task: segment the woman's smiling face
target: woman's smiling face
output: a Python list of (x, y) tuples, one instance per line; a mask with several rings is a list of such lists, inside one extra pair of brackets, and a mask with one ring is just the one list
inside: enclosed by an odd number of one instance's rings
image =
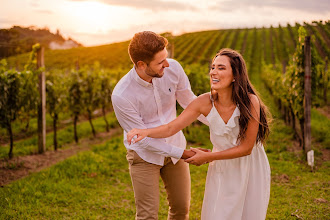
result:
[(230, 62), (230, 58), (224, 55), (220, 56), (218, 56), (214, 59), (209, 75), (210, 73), (210, 78), (211, 88), (215, 90), (227, 89), (232, 87), (232, 83), (234, 80), (233, 74)]

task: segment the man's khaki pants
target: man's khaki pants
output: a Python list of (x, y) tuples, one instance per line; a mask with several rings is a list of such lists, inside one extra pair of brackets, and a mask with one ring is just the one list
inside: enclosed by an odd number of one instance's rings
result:
[(190, 194), (190, 178), (189, 165), (182, 160), (180, 160), (174, 165), (170, 158), (165, 158), (164, 166), (161, 166), (149, 163), (140, 158), (136, 152), (132, 150), (128, 150), (127, 155), (127, 159), (129, 163), (129, 168), (135, 197), (136, 213), (136, 220), (144, 220), (148, 219), (153, 220), (158, 219), (159, 201), (159, 178), (161, 177), (164, 183), (167, 193), (167, 197), (169, 204), (168, 220), (185, 220), (189, 218)]

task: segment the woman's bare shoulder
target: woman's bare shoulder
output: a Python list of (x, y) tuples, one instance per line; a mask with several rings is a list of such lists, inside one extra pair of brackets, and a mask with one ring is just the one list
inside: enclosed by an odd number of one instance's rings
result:
[(259, 107), (260, 103), (259, 102), (259, 97), (258, 99), (257, 95), (251, 94), (249, 94), (250, 99), (253, 106), (255, 107)]
[(249, 95), (251, 102), (251, 107), (252, 111), (253, 109), (256, 110), (251, 112), (255, 112), (258, 116), (260, 113), (260, 102), (258, 96), (253, 94), (249, 94)]
[(212, 104), (211, 101), (210, 97), (210, 93), (205, 93), (200, 95), (195, 99), (197, 99), (199, 103), (208, 104)]
[(206, 93), (199, 95), (194, 101), (199, 107), (200, 112), (204, 115), (207, 116), (210, 111), (212, 107), (212, 103), (210, 97), (210, 93)]

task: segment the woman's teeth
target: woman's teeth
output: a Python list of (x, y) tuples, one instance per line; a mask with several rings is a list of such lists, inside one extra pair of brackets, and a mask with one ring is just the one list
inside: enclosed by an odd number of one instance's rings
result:
[(213, 82), (219, 82), (219, 80), (217, 79), (212, 79)]

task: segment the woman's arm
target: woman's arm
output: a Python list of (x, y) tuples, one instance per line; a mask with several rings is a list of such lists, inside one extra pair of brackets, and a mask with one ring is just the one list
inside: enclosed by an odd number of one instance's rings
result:
[(252, 105), (251, 112), (252, 116), (248, 124), (247, 130), (244, 138), (239, 145), (220, 152), (203, 152), (197, 149), (193, 149), (191, 150), (197, 153), (192, 157), (186, 160), (186, 162), (194, 164), (199, 165), (216, 160), (231, 159), (240, 157), (245, 156), (251, 154), (254, 145), (256, 141), (259, 127), (259, 123), (256, 119), (260, 119), (260, 105), (259, 101), (257, 97), (251, 94), (251, 99)]
[(209, 94), (207, 100), (207, 94), (203, 94), (192, 101), (188, 106), (176, 119), (169, 123), (158, 127), (147, 129), (132, 129), (127, 135), (127, 140), (130, 145), (134, 136), (138, 136), (133, 142), (137, 142), (148, 136), (152, 138), (163, 138), (171, 136), (189, 125), (198, 118), (198, 116), (205, 112), (205, 107), (209, 101)]

